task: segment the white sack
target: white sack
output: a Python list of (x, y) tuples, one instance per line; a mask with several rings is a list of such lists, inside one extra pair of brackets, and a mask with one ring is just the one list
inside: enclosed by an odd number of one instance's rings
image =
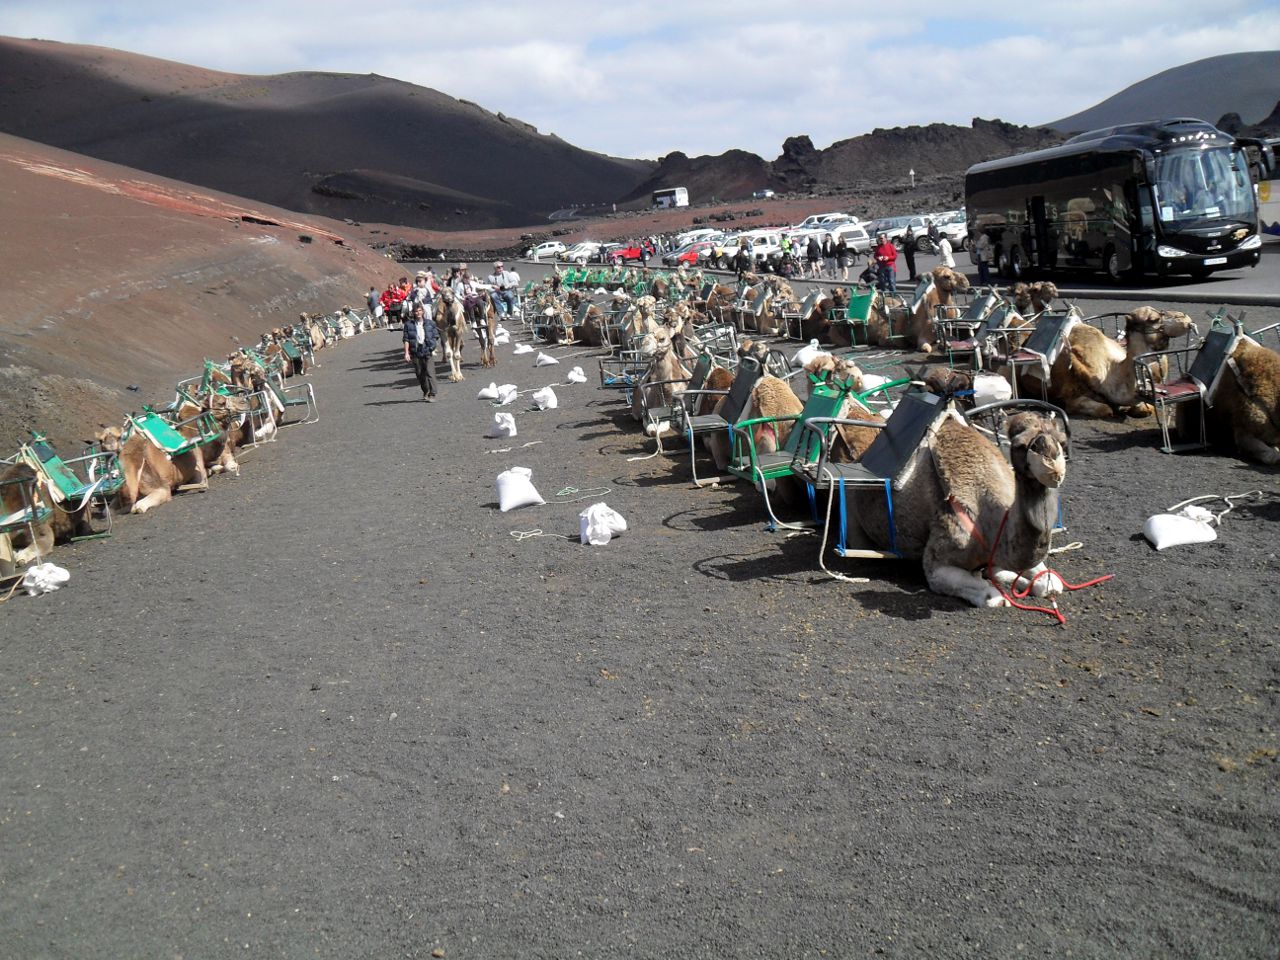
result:
[(976, 406), (1012, 399), (1012, 388), (1010, 384), (1003, 376), (992, 374), (979, 374), (973, 378), (974, 402)]
[(496, 476), (495, 487), (501, 512), (506, 512), (522, 506), (544, 504), (545, 500), (540, 496), (531, 481), (531, 469), (523, 467), (514, 467)]
[(587, 378), (582, 366), (576, 366), (571, 369), (567, 375), (567, 380), (571, 383), (581, 383), (586, 382)]
[(889, 377), (875, 374), (864, 374), (862, 378), (862, 392), (874, 389), (883, 386), (891, 381)]
[(54, 591), (66, 584), (70, 578), (69, 571), (49, 562), (27, 568), (20, 585), (31, 597)]
[(518, 395), (518, 389), (516, 385), (512, 384), (504, 384), (497, 387), (498, 393), (497, 398), (499, 405), (506, 405), (515, 401)]
[(535, 366), (538, 367), (558, 364), (560, 360), (540, 351), (535, 361)]
[(621, 515), (602, 502), (598, 502), (585, 509), (580, 515), (580, 540), (581, 544), (605, 545), (615, 536), (619, 535), (627, 530), (627, 523)]
[(534, 348), (528, 344), (520, 343), (513, 348), (513, 355), (520, 355), (534, 352)]
[(558, 406), (558, 398), (552, 388), (549, 386), (536, 391), (532, 395), (532, 400), (540, 410), (556, 409)]
[(495, 332), (494, 339), (494, 345), (505, 345), (511, 343), (511, 337), (509, 332), (499, 327)]
[(1158, 514), (1148, 518), (1144, 526), (1143, 535), (1158, 551), (1173, 546), (1216, 541), (1217, 533), (1211, 522), (1214, 516), (1209, 510), (1189, 504), (1176, 514)]
[(510, 413), (496, 412), (489, 429), (485, 436), (489, 438), (508, 438), (517, 436), (517, 430), (514, 416)]
[(808, 344), (798, 350), (793, 356), (791, 360), (791, 365), (795, 368), (802, 368), (806, 366), (818, 356), (826, 352), (821, 349), (817, 339), (811, 339)]
[(491, 382), (489, 386), (481, 389), (477, 395), (477, 399), (488, 400), (496, 400), (499, 396), (497, 382)]

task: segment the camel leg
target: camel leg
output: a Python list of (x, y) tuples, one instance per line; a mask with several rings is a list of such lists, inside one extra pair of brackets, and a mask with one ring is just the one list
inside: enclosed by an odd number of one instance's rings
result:
[(1032, 596), (1041, 597), (1060, 595), (1065, 589), (1064, 583), (1056, 573), (1049, 571), (1045, 563), (1041, 562), (1029, 569), (1022, 575), (1015, 571), (1003, 570), (994, 571), (993, 579), (1008, 590), (1012, 588), (1021, 592), (1026, 591), (1030, 584)]
[(168, 502), (172, 499), (172, 493), (168, 486), (163, 485), (134, 504), (131, 513), (136, 514), (144, 514), (150, 509)]
[(1253, 436), (1236, 434), (1236, 444), (1241, 452), (1264, 464), (1271, 465), (1280, 463), (1280, 452), (1274, 447)]
[(1101, 418), (1112, 418), (1115, 414), (1113, 409), (1109, 404), (1103, 403), (1088, 397), (1076, 397), (1068, 406), (1069, 412), (1073, 415), (1080, 415)]
[(926, 579), (931, 592), (958, 597), (977, 607), (998, 607), (1009, 605), (997, 588), (975, 573), (956, 567), (943, 564), (925, 567)]

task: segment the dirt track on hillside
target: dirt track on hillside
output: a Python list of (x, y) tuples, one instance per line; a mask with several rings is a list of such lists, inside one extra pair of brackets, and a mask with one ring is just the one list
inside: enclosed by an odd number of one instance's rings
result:
[[(817, 571), (815, 538), (769, 534), (751, 489), (692, 490), (683, 459), (626, 460), (649, 450), (617, 396), (591, 384), (557, 388), (562, 407), (538, 414), (518, 400), (515, 441), (482, 439), (493, 409), (474, 394), (492, 379), (528, 389), (563, 380), (573, 362), (594, 376), (594, 355), (539, 369), (505, 349), (494, 375), (474, 367), (433, 406), (421, 404), (393, 333), (373, 332), (322, 355), (315, 381), (323, 418), (245, 456), (242, 476), (118, 526), (112, 540), (61, 548), (55, 558), (73, 572), (66, 591), (0, 606), (5, 653), (0, 809), (0, 955), (19, 957), (148, 956), (509, 957), (619, 956), (1274, 957), (1280, 948), (1276, 605), (1275, 472), (1209, 452), (1171, 458), (1157, 452), (1152, 424), (1079, 422), (1063, 498), (1070, 538), (1085, 546), (1058, 559), (1069, 581), (1114, 572), (1114, 581), (1064, 598), (1067, 626), (1015, 610), (979, 611), (925, 592), (917, 567), (833, 561), (871, 583), (840, 584)], [(1145, 517), (1189, 496), (1265, 489), (1225, 519), (1218, 542), (1156, 554), (1139, 536)], [(545, 498), (574, 486), (590, 499), (499, 514), (491, 486), (498, 471), (525, 464)], [(605, 548), (545, 536), (516, 542), (511, 530), (576, 535), (578, 510), (596, 498), (621, 511), (631, 529)]]

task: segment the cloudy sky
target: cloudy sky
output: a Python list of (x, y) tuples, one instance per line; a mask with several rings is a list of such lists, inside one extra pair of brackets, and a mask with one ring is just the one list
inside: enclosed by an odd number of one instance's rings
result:
[(1083, 0), (1005, 3), (885, 3), (881, 0), (685, 2), (433, 2), (326, 0), (226, 0), (196, 4), (159, 0), (2, 0), (0, 34), (107, 46), (232, 72), (264, 74), (303, 70), (376, 73), (431, 87), (521, 119), (581, 147), (621, 156), (655, 158), (676, 149), (694, 155), (741, 147), (773, 160), (786, 136), (807, 133), (818, 147), (880, 127), (940, 121), (966, 124), (975, 116), (1034, 124), (1065, 117), (1165, 68), (1220, 53), (1280, 48), (1280, 4), (1275, 0)]

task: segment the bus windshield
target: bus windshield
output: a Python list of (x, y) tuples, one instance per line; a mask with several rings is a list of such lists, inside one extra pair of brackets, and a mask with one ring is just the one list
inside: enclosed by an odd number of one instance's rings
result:
[(1208, 219), (1253, 222), (1255, 218), (1252, 188), (1244, 155), (1238, 149), (1223, 147), (1175, 150), (1156, 157), (1154, 190), (1157, 214), (1162, 223), (1175, 229)]

